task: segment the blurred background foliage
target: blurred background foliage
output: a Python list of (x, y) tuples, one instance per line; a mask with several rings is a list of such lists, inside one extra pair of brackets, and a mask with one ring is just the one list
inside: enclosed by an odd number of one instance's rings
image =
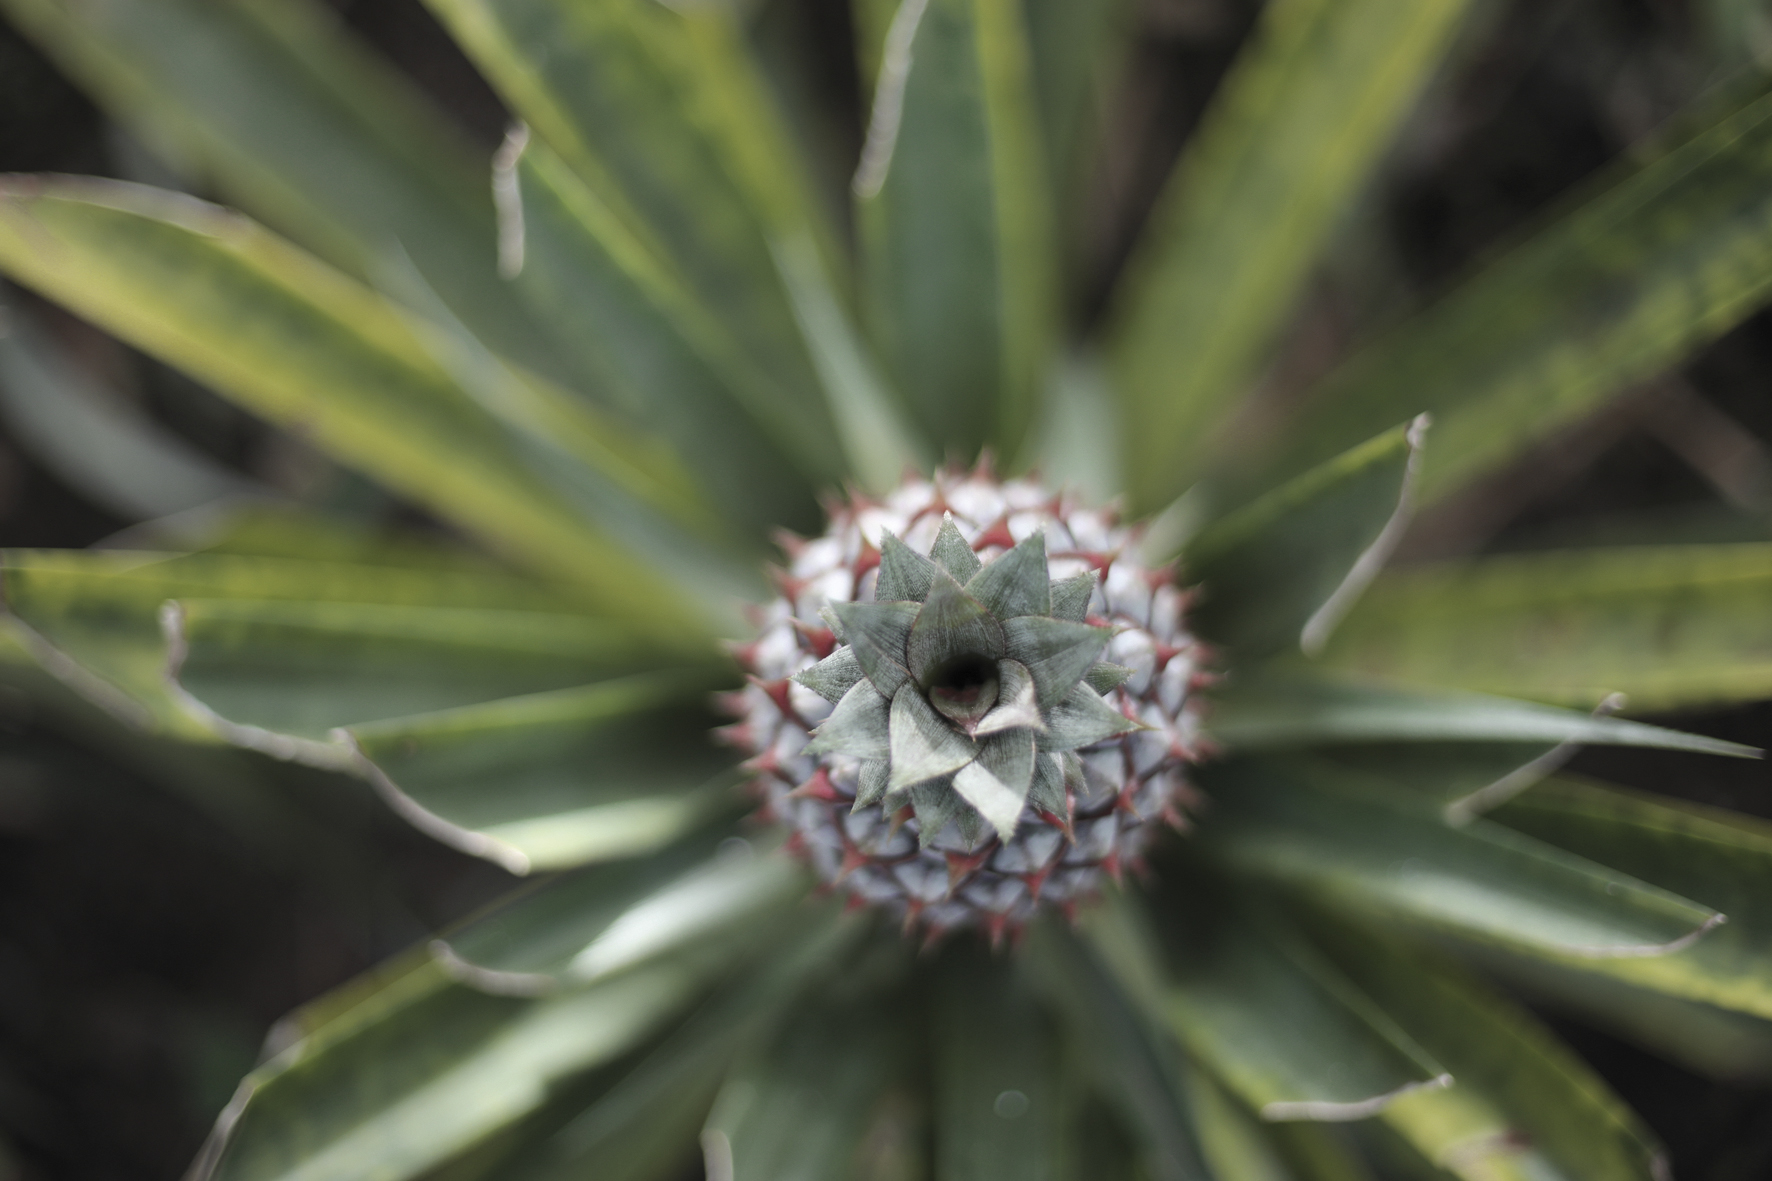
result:
[[(511, 881), (495, 868), (430, 842), (387, 813), (358, 783), (232, 751), (178, 747), (137, 737), (16, 663), (0, 667), (0, 1180), (178, 1177), (278, 1016), (500, 893)], [(1263, 383), (1264, 401), (1279, 407), (1362, 337), (1398, 318), (1565, 204), (1696, 95), (1736, 69), (1772, 68), (1772, 3), (1767, 0), (1483, 0), (1380, 175), (1345, 221)], [(439, 529), (430, 519), (184, 378), (23, 291), (6, 288), (0, 349), (0, 546), (86, 546), (126, 538), (183, 541), (202, 532), (202, 505), (229, 493), (300, 502), (356, 522), (368, 547), (392, 529)], [(1423, 517), (1410, 533), (1401, 560), (1571, 543), (1772, 538), (1772, 316), (1762, 312), (1665, 377)], [(1093, 320), (1171, 163), (1259, 7), (1255, 0), (1124, 0), (1139, 36), (1115, 83), (1096, 103), (1106, 146), (1076, 201), (1082, 229), (1068, 246), (1081, 323)], [(1772, 1080), (1704, 1078), (1556, 1014), (1545, 1014), (1664, 1139), (1683, 1181), (1757, 1181), (1772, 1175)], [(225, 200), (169, 150), (108, 121), (21, 34), (0, 21), (0, 171), (60, 171), (135, 179)], [(803, 133), (825, 146), (834, 208), (861, 144), (862, 86), (847, 48), (856, 32), (845, 0), (751, 0), (753, 33), (767, 61), (803, 63), (777, 79)], [(490, 157), (505, 131), (505, 112), (418, 0), (330, 0), (344, 22), (416, 81)], [(1770, 765), (1613, 749), (1584, 753), (1573, 769), (1772, 818)], [(1772, 745), (1772, 704), (1675, 719), (1680, 727), (1761, 746)]]

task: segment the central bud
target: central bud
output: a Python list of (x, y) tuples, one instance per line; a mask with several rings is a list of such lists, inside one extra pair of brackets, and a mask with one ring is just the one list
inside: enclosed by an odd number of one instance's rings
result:
[(974, 476), (911, 482), (880, 504), (860, 502), (838, 509), (824, 538), (788, 542), (793, 567), (781, 580), (785, 595), (766, 610), (762, 637), (739, 653), (753, 674), (752, 687), (732, 701), (742, 720), (728, 735), (748, 751), (766, 807), (795, 830), (793, 841), (827, 880), (934, 930), (982, 924), (995, 935), (1026, 920), (1042, 899), (1070, 904), (1143, 848), (1151, 818), (1179, 821), (1198, 726), (1192, 703), (1198, 649), (1181, 623), (1184, 596), (1166, 575), (1149, 572), (1129, 553), (1131, 536), (1103, 514), (1078, 510), (1031, 483)]

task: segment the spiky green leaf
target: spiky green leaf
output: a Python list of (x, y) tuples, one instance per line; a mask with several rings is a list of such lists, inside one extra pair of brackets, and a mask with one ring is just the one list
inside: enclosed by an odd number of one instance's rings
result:
[(560, 380), (568, 375), (545, 340), (502, 289), (496, 270), (494, 215), (483, 162), (469, 143), (404, 79), (354, 38), (333, 13), (305, 0), (123, 0), (91, 6), (51, 0), (10, 0), (4, 8), (112, 113), (194, 178), (216, 184), (224, 194), (336, 264), (367, 278), (395, 241), (455, 312), (502, 354)]
[(842, 625), (844, 639), (850, 646), (868, 679), (881, 696), (889, 701), (910, 678), (907, 652), (912, 628), (920, 614), (917, 603), (832, 604), (833, 609)]
[(333, 452), (541, 569), (578, 580), (636, 619), (695, 619), (695, 610), (676, 592), (635, 565), (568, 501), (515, 455), (498, 423), (460, 391), (395, 312), (370, 292), (243, 219), (190, 198), (115, 182), (11, 180), (0, 186), (0, 267), (143, 348), (220, 388), (274, 420), (295, 424)]
[(1429, 410), (1435, 415), (1435, 445), (1424, 466), (1422, 496), (1431, 501), (1470, 477), (1509, 459), (1637, 382), (1655, 375), (1741, 320), (1765, 300), (1772, 278), (1772, 96), (1763, 77), (1727, 89), (1679, 126), (1700, 128), (1680, 141), (1648, 144), (1610, 188), (1497, 260), (1430, 310), (1354, 357), (1313, 395), (1314, 407), (1288, 426), (1277, 469), (1295, 473), (1403, 418)]
[(1209, 527), (1191, 541), (1183, 556), (1188, 574), (1210, 589), (1192, 622), (1206, 638), (1226, 645), (1245, 662), (1293, 645), (1315, 655), (1382, 566), (1407, 524), (1414, 472), (1426, 425), (1421, 422), (1387, 431), (1286, 484)]
[[(1144, 252), (1120, 301), (1112, 358), (1127, 412), (1125, 442), (1135, 499), (1148, 510), (1174, 499), (1210, 453), (1215, 418), (1246, 388), (1346, 202), (1359, 190), (1447, 45), (1465, 6), (1464, 0), (1397, 0), (1350, 5), (1329, 0), (1286, 0), (1266, 6), (1257, 30), (1220, 91), (1162, 198)], [(1316, 457), (1322, 459), (1419, 412), (1412, 406)]]
[(1449, 1089), (1401, 1097), (1382, 1116), (1432, 1161), (1465, 1177), (1481, 1177), (1496, 1168), (1588, 1181), (1650, 1181), (1665, 1174), (1666, 1165), (1646, 1128), (1598, 1076), (1523, 1009), (1478, 984), (1451, 964), (1377, 932), (1338, 926), (1327, 946), (1338, 966), (1450, 1070), (1457, 1083)]
[(934, 1101), (935, 1175), (938, 1181), (1053, 1181), (1070, 1176), (1082, 1162), (1074, 1161), (1074, 1088), (1062, 1068), (1059, 1047), (1048, 1017), (1041, 1011), (1020, 972), (1009, 961), (975, 950), (957, 950), (946, 958), (936, 1000), (934, 1043)]
[(1325, 654), (1328, 663), (1385, 676), (1590, 706), (1614, 692), (1625, 692), (1633, 708), (1660, 708), (1759, 697), (1772, 689), (1772, 545), (1638, 547), (1498, 556), (1397, 572), (1382, 577)]
[(991, 441), (1013, 454), (1031, 425), (1038, 374), (1053, 340), (1056, 315), (1055, 237), (1033, 104), (1023, 8), (1009, 0), (910, 0), (899, 5), (887, 35), (867, 139), (854, 185), (859, 204), (867, 319), (880, 352), (920, 425), (930, 436), (969, 454)]
[(1724, 927), (1675, 955), (1627, 964), (1586, 965), (1648, 989), (1772, 1019), (1772, 824), (1736, 814), (1652, 797), (1561, 777), (1538, 786), (1493, 814), (1499, 823), (1715, 907), (1729, 917)]
[(1275, 675), (1234, 681), (1218, 693), (1211, 732), (1230, 745), (1249, 750), (1341, 743), (1465, 741), (1556, 743), (1563, 742), (1646, 746), (1745, 757), (1758, 753), (1752, 748), (1660, 727), (1504, 698), (1426, 687), (1401, 688), (1392, 683), (1355, 679)]
[(1665, 956), (1693, 943), (1724, 920), (1715, 909), (1480, 819), (1458, 828), (1445, 825), (1436, 811), (1319, 776), (1304, 778), (1294, 767), (1240, 759), (1201, 776), (1218, 805), (1213, 826), (1201, 836), (1201, 849), (1235, 869), (1289, 886), (1324, 902), (1549, 957), (1630, 958)]
[(979, 602), (1000, 621), (1017, 616), (1048, 616), (1051, 611), (1044, 533), (1036, 531), (983, 568), (965, 586), (966, 593)]

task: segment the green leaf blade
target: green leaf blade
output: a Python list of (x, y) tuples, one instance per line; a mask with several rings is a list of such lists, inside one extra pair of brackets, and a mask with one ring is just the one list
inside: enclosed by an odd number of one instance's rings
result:
[(1741, 320), (1772, 294), (1772, 237), (1768, 178), (1772, 173), (1772, 96), (1758, 79), (1710, 101), (1708, 124), (1679, 144), (1660, 144), (1611, 188), (1489, 265), (1434, 307), (1352, 358), (1314, 393), (1314, 408), (1289, 427), (1280, 445), (1276, 471), (1298, 471), (1401, 417), (1428, 411), (1436, 417), (1436, 449), (1423, 470), (1423, 502), (1442, 497), (1473, 476), (1494, 468), (1643, 379), (1655, 376)]
[(572, 505), (514, 454), (501, 426), (465, 396), (415, 339), (400, 316), (371, 293), (242, 218), (189, 198), (111, 181), (9, 180), (0, 191), (0, 265), (17, 278), (280, 423), (298, 427), (343, 459), (555, 575), (576, 579), (643, 620), (674, 600), (692, 620), (697, 610), (622, 556)]
[(1497, 556), (1396, 571), (1381, 577), (1324, 654), (1326, 664), (1363, 673), (1592, 707), (1613, 692), (1623, 692), (1632, 708), (1659, 709), (1756, 698), (1772, 689), (1772, 545), (1745, 543), (1736, 545), (1637, 547)]
[(1035, 392), (1055, 330), (1056, 244), (1029, 72), (1029, 48), (1020, 5), (1001, 0), (910, 0), (900, 5), (889, 34), (868, 142), (855, 182), (863, 246), (863, 276), (868, 324), (884, 361), (923, 431), (968, 456), (990, 441), (1013, 457), (1032, 424)]
[[(1180, 493), (1207, 456), (1214, 421), (1249, 381), (1342, 207), (1361, 186), (1448, 43), (1466, 6), (1463, 0), (1385, 0), (1381, 3), (1343, 4), (1325, 0), (1289, 0), (1267, 6), (1256, 34), (1220, 91), (1154, 215), (1153, 227), (1117, 309), (1110, 353), (1126, 412), (1124, 438), (1134, 499), (1147, 510), (1163, 505)], [(1362, 439), (1419, 412), (1411, 407), (1364, 432)], [(1359, 441), (1343, 437), (1337, 452)]]

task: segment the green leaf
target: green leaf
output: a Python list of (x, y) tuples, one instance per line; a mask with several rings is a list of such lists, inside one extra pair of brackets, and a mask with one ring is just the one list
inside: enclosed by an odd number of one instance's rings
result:
[(1456, 1084), (1445, 1091), (1405, 1096), (1383, 1112), (1383, 1118), (1434, 1163), (1472, 1181), (1487, 1181), (1497, 1168), (1525, 1177), (1564, 1177), (1592, 1181), (1649, 1181), (1666, 1176), (1666, 1164), (1646, 1128), (1602, 1080), (1525, 1010), (1481, 986), (1450, 964), (1375, 931), (1336, 923), (1325, 945), (1343, 970), (1452, 1072)]
[(1514, 743), (1581, 743), (1645, 746), (1745, 757), (1757, 754), (1753, 748), (1636, 722), (1575, 712), (1534, 703), (1439, 688), (1411, 687), (1347, 677), (1290, 676), (1279, 673), (1231, 681), (1215, 693), (1215, 707), (1210, 726), (1212, 736), (1236, 749), (1250, 751), (1339, 743), (1476, 741)]
[(903, 0), (887, 33), (867, 138), (854, 186), (859, 205), (867, 321), (884, 360), (924, 432), (966, 456), (991, 442), (1013, 457), (1032, 424), (1036, 388), (1057, 329), (1056, 250), (1022, 8), (1015, 0)]
[(866, 925), (838, 914), (839, 903), (824, 902), (813, 917), (796, 919), (755, 971), (723, 987), (680, 1028), (619, 1081), (556, 1132), (500, 1166), (497, 1176), (508, 1181), (567, 1181), (592, 1174), (601, 1181), (655, 1181), (687, 1158), (729, 1063), (781, 1019), (810, 983), (838, 968)]
[(688, 459), (713, 498), (760, 536), (772, 519), (806, 527), (812, 519), (810, 480), (830, 480), (843, 469), (833, 441), (791, 407), (779, 404), (779, 384), (737, 345), (729, 328), (710, 315), (666, 262), (546, 143), (521, 141), (523, 152), (506, 174), (521, 212), (523, 258), (508, 284), (534, 308), (536, 319), (584, 376), (583, 386), (605, 407), (664, 435)]
[(1057, 1038), (1015, 965), (980, 948), (954, 948), (945, 958), (936, 1001), (934, 1042), (935, 1175), (938, 1181), (1054, 1181), (1071, 1176), (1074, 1166), (1072, 1088), (1061, 1065)]
[[(985, 660), (993, 664), (1005, 655), (1005, 628), (975, 599), (971, 597), (951, 578), (937, 576), (910, 629), (906, 646), (910, 672), (920, 686), (932, 689), (956, 662)], [(846, 628), (848, 612), (844, 612)]]
[(1188, 1096), (1193, 1107), (1194, 1121), (1201, 1131), (1201, 1149), (1217, 1181), (1292, 1181), (1293, 1175), (1266, 1127), (1259, 1125), (1247, 1108), (1233, 1098), (1204, 1071), (1196, 1068), (1189, 1073)]
[(1018, 616), (1048, 616), (1051, 609), (1044, 532), (1036, 531), (986, 566), (965, 585), (965, 592), (1001, 621)]
[(1624, 692), (1633, 708), (1654, 709), (1762, 697), (1772, 692), (1772, 544), (1621, 548), (1497, 556), (1393, 572), (1382, 576), (1324, 654), (1327, 663), (1373, 674), (1590, 706), (1613, 692)]
[[(1449, 1085), (1443, 1069), (1357, 989), (1273, 917), (1243, 905), (1210, 914), (1189, 891), (1170, 888), (1160, 897), (1162, 951), (1129, 900), (1092, 916), (1088, 931), (1122, 978), (1140, 980), (1139, 992), (1192, 1054), (1266, 1120), (1348, 1120), (1369, 1117), (1409, 1090)], [(1276, 1012), (1288, 1015), (1282, 1024), (1273, 1019)]]
[(1084, 939), (1048, 917), (1029, 925), (1024, 953), (1031, 980), (1060, 1020), (1066, 1040), (1099, 1089), (1147, 1150), (1149, 1174), (1158, 1181), (1203, 1181), (1210, 1176), (1202, 1162), (1188, 1111), (1185, 1081), (1174, 1044), (1153, 1026), (1138, 985), (1118, 978)]
[[(737, 353), (764, 379), (753, 390), (762, 421), (815, 480), (841, 473), (841, 452), (830, 411), (775, 265), (776, 247), (826, 237), (800, 163), (748, 55), (735, 15), (723, 5), (665, 6), (649, 0), (563, 5), (541, 0), (430, 0), (430, 6), (522, 120), (537, 150), (545, 149), (604, 212), (584, 226), (616, 258), (669, 280), (725, 335), (721, 347)], [(522, 269), (540, 252), (523, 251)]]
[[(1111, 359), (1126, 409), (1125, 438), (1134, 502), (1148, 510), (1172, 501), (1211, 454), (1214, 421), (1251, 381), (1344, 206), (1360, 189), (1446, 47), (1466, 6), (1463, 0), (1390, 0), (1353, 4), (1327, 0), (1286, 0), (1266, 6), (1255, 35), (1222, 85), (1153, 215), (1152, 227), (1120, 298), (1111, 335)], [(1420, 412), (1412, 405), (1316, 456), (1319, 461)]]
[(1308, 757), (1442, 805), (1444, 815), (1457, 822), (1487, 810), (1547, 775), (1579, 746), (1575, 743), (1483, 742), (1434, 742), (1430, 743), (1382, 743), (1328, 746), (1312, 751)]
[(1056, 708), (1072, 694), (1088, 671), (1099, 659), (1112, 635), (1111, 629), (1040, 616), (1023, 616), (1005, 621), (1003, 630), (1008, 657), (1025, 666), (1033, 679), (1039, 703), (1048, 708)]
[(1007, 842), (1012, 839), (1031, 787), (1037, 757), (1033, 735), (1024, 730), (995, 734), (981, 742), (977, 760), (963, 767), (953, 777), (953, 787), (995, 830), (1002, 841)]
[(863, 759), (886, 759), (890, 752), (890, 703), (866, 679), (858, 679), (840, 701), (830, 716), (816, 728), (815, 738), (806, 748), (808, 754), (819, 755), (828, 752), (839, 752)]
[(1046, 730), (1038, 736), (1039, 749), (1046, 752), (1061, 752), (1082, 748), (1103, 740), (1141, 728), (1141, 723), (1127, 717), (1086, 684), (1078, 684), (1046, 714)]
[(1307, 656), (1316, 654), (1380, 569), (1408, 523), (1414, 477), (1427, 424), (1424, 419), (1380, 435), (1284, 485), (1208, 527), (1190, 542), (1183, 557), (1189, 576), (1211, 589), (1193, 620), (1200, 633), (1246, 658), (1265, 655), (1296, 643)]
[(542, 1106), (553, 1087), (633, 1049), (688, 1002), (725, 960), (665, 960), (552, 999), (526, 1000), (487, 995), (452, 981), (434, 961), (398, 964), (318, 1004), (305, 1035), (246, 1077), (193, 1172), (206, 1181), (296, 1181), (343, 1175), (411, 1178), (479, 1145)]
[(902, 1008), (878, 983), (874, 988), (837, 988), (807, 1000), (768, 1045), (742, 1063), (726, 1078), (702, 1136), (709, 1176), (737, 1181), (820, 1181), (844, 1175), (877, 1108), (909, 1054)]
[(889, 602), (885, 603), (833, 603), (832, 607), (842, 625), (845, 639), (872, 685), (884, 699), (890, 700), (910, 678), (906, 652), (911, 632), (920, 611), (919, 604)]
[(300, 0), (109, 0), (91, 5), (56, 0), (5, 0), (4, 9), (117, 118), (140, 132), (147, 143), (335, 264), (365, 277), (396, 240), (453, 310), (499, 352), (557, 378), (566, 376), (549, 347), (503, 290), (496, 273), (495, 230), (484, 162), (457, 129), (449, 125), (403, 76), (376, 60), (324, 6)]
[(151, 520), (226, 501), (273, 497), (271, 490), (226, 468), (156, 422), (130, 400), (128, 394), (84, 371), (69, 349), (58, 345), (0, 300), (0, 414), (10, 435), (39, 463), (88, 500), (127, 520)]
[(1743, 1081), (1772, 1080), (1772, 1021), (1672, 996), (1584, 970), (1587, 965), (1567, 965), (1482, 948), (1473, 958), (1483, 969), (1541, 1007), (1570, 1014), (1585, 1023), (1612, 1032), (1663, 1057), (1713, 1077)]
[[(211, 555), (176, 557), (155, 553), (6, 551), (4, 565), (5, 606), (15, 623), (26, 628), (25, 640), (40, 664), (80, 693), (139, 727), (160, 726), (187, 737), (214, 737), (167, 694), (165, 645), (159, 618), (163, 602), (179, 597), (275, 599), (468, 609), (489, 608), (519, 612), (566, 612), (579, 606), (569, 594), (489, 569), (414, 560), (408, 565), (378, 565), (312, 558)], [(414, 557), (386, 544), (377, 547), (377, 557)]]
[(772, 840), (759, 849), (733, 836), (730, 820), (723, 820), (648, 857), (568, 873), (482, 912), (430, 944), (451, 974), (484, 991), (505, 995), (540, 995), (590, 984), (680, 949), (732, 939), (755, 943), (761, 931), (806, 898), (805, 867), (780, 852)]
[(398, 720), (357, 725), (333, 736), (352, 752), (352, 769), (366, 776), (393, 808), (419, 829), (478, 856), (486, 856), (516, 873), (562, 868), (609, 858), (643, 855), (675, 839), (708, 816), (733, 806), (731, 755), (708, 742), (709, 719), (698, 707), (706, 690), (685, 691), (685, 682), (645, 676), (497, 701)]
[(933, 560), (913, 550), (889, 530), (882, 529), (880, 548), (880, 562), (874, 597), (877, 602), (921, 602), (927, 598), (938, 569)]
[(944, 513), (943, 522), (932, 545), (930, 558), (962, 586), (978, 573), (982, 566), (982, 562), (953, 521), (951, 514)]
[[(349, 603), (194, 599), (171, 602), (164, 613), (174, 690), (189, 711), (224, 739), (280, 757), (356, 771), (372, 781), (393, 808), (423, 832), (520, 873), (645, 852), (677, 836), (721, 801), (730, 783), (729, 758), (705, 739), (710, 719), (699, 705), (719, 675), (657, 669), (660, 654), (609, 622), (564, 613)], [(653, 670), (624, 678), (615, 674), (640, 668)]]
[(1283, 763), (1246, 759), (1201, 770), (1201, 784), (1215, 799), (1214, 821), (1202, 829), (1198, 848), (1237, 870), (1274, 881), (1326, 903), (1543, 956), (1601, 961), (1665, 956), (1691, 944), (1724, 920), (1716, 910), (1479, 818), (1458, 829), (1445, 825), (1431, 807)]
[[(181, 598), (165, 615), (173, 677), (204, 708), (228, 722), (320, 741), (338, 726), (449, 709), (504, 698), (569, 688), (657, 665), (658, 649), (614, 621), (564, 613), (357, 603)], [(697, 686), (678, 683), (678, 694), (693, 694)]]
[(123, 338), (236, 397), (258, 413), (295, 427), (347, 462), (373, 473), (397, 490), (469, 527), (493, 545), (553, 574), (581, 582), (609, 604), (638, 619), (673, 620), (678, 628), (697, 611), (677, 593), (633, 565), (547, 483), (514, 455), (496, 421), (466, 397), (413, 336), (399, 314), (369, 292), (245, 220), (193, 199), (115, 182), (11, 180), (0, 186), (0, 267)]
[(794, 675), (793, 680), (811, 689), (835, 705), (858, 683), (866, 677), (852, 647), (845, 646), (838, 649), (815, 665)]
[(1126, 51), (1132, 19), (1125, 0), (1024, 0), (1034, 93), (1054, 203), (1060, 211), (1059, 225), (1078, 226), (1086, 188), (1088, 166), (1094, 163), (1095, 135), (1102, 121), (1106, 90), (1116, 81), (1116, 68)]
[(1539, 785), (1492, 814), (1499, 823), (1717, 908), (1729, 918), (1724, 926), (1678, 954), (1624, 964), (1601, 963), (1577, 965), (1607, 973), (1640, 987), (1772, 1019), (1772, 824), (1749, 817), (1562, 778)]
[(1423, 500), (1433, 500), (1593, 410), (1601, 402), (1660, 372), (1730, 328), (1763, 303), (1772, 281), (1772, 97), (1762, 76), (1707, 103), (1700, 129), (1682, 142), (1655, 144), (1609, 189), (1504, 255), (1428, 311), (1352, 358), (1312, 396), (1315, 408), (1290, 425), (1276, 470), (1297, 472), (1400, 419), (1426, 410), (1435, 414), (1435, 446), (1423, 469)]
[(890, 717), (890, 748), (891, 774), (887, 791), (893, 792), (951, 774), (974, 760), (979, 754), (978, 744), (957, 730), (938, 714), (915, 686), (907, 683), (893, 698)]

